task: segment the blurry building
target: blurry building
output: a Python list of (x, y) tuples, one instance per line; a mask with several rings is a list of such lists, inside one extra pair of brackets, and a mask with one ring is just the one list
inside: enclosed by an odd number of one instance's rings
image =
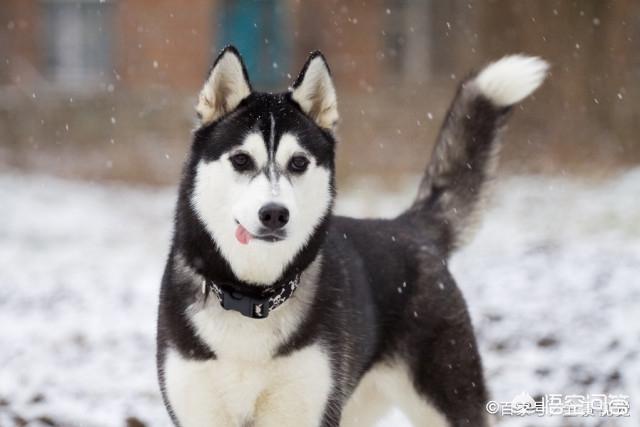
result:
[(43, 169), (75, 176), (173, 182), (177, 174), (193, 122), (193, 100), (218, 50), (231, 42), (242, 52), (254, 87), (259, 90), (282, 90), (292, 82), (309, 52), (320, 48), (326, 54), (337, 84), (341, 112), (339, 170), (344, 176), (383, 171), (392, 176), (421, 171), (457, 83), (471, 70), (504, 54), (524, 52), (545, 57), (552, 63), (552, 78), (525, 107), (529, 110), (509, 128), (506, 162), (513, 170), (591, 170), (595, 158), (601, 166), (640, 163), (640, 84), (640, 3), (636, 0), (535, 1), (299, 0), (75, 0), (1, 0), (0, 9), (0, 164)]
[[(251, 76), (257, 86), (272, 89), (285, 82), (293, 69), (299, 68), (309, 52), (318, 49), (326, 49), (339, 82), (349, 85), (371, 85), (386, 79), (402, 79), (425, 80), (432, 71), (450, 70), (453, 61), (443, 58), (453, 54), (452, 49), (432, 43), (440, 30), (432, 21), (440, 19), (441, 9), (428, 3), (405, 0), (388, 1), (260, 0), (194, 0), (184, 5), (174, 0), (4, 0), (0, 5), (0, 38), (5, 61), (0, 67), (0, 84), (17, 84), (35, 81), (68, 89), (95, 90), (113, 84), (134, 88), (162, 85), (178, 90), (196, 90), (216, 52), (227, 44), (235, 44), (242, 53)], [(440, 59), (431, 60), (432, 53)]]

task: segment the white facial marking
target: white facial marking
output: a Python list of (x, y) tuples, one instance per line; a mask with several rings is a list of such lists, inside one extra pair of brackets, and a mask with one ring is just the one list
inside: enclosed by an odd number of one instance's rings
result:
[[(318, 166), (315, 159), (303, 149), (295, 135), (287, 132), (281, 137), (276, 149), (275, 140), (267, 146), (261, 133), (250, 133), (241, 145), (222, 155), (218, 160), (209, 162), (201, 161), (197, 167), (194, 190), (191, 201), (194, 208), (237, 277), (251, 283), (269, 285), (278, 279), (284, 270), (306, 243), (329, 208), (331, 201), (330, 172), (327, 168)], [(289, 221), (283, 229), (286, 234), (285, 239), (274, 242), (264, 241), (254, 237), (265, 233), (258, 215), (259, 209), (269, 203), (278, 203), (289, 210)], [(251, 156), (257, 169), (251, 172), (239, 173), (233, 167), (228, 158), (237, 152), (242, 152)], [(310, 162), (307, 170), (301, 174), (285, 173), (290, 159), (295, 154), (304, 154)], [(240, 244), (235, 235), (239, 222), (253, 237), (247, 244)], [(269, 148), (275, 151), (271, 159), (275, 159), (274, 170), (267, 175), (262, 172), (269, 162)], [(270, 122), (272, 130), (271, 135), (275, 134), (275, 119)], [(283, 173), (277, 173), (276, 168)]]
[(270, 115), (270, 130), (269, 153), (269, 159), (271, 163), (269, 165), (269, 177), (271, 184), (272, 196), (277, 197), (280, 191), (276, 173), (275, 156), (275, 120), (272, 113)]
[(264, 167), (269, 160), (268, 155), (266, 151), (263, 137), (261, 133), (255, 132), (248, 135), (241, 147), (234, 149), (227, 156), (223, 155), (221, 159), (225, 157), (228, 159), (229, 157), (237, 152), (243, 152), (251, 156), (257, 168), (260, 169)]
[(282, 135), (279, 143), (278, 150), (275, 160), (278, 165), (282, 170), (286, 170), (289, 161), (294, 154), (302, 154), (306, 156), (310, 160), (314, 160), (299, 144), (297, 137), (290, 133), (286, 133)]

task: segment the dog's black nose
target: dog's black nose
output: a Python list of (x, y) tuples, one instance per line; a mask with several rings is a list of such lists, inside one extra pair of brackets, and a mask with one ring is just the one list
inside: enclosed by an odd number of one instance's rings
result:
[(276, 230), (281, 228), (285, 226), (289, 219), (289, 212), (287, 208), (281, 205), (274, 203), (269, 203), (261, 208), (258, 213), (260, 220), (265, 227), (271, 230)]

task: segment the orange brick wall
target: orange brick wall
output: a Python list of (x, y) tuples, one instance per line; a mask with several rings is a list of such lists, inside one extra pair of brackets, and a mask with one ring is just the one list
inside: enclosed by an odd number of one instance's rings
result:
[(41, 37), (40, 7), (36, 0), (1, 0), (0, 5), (0, 61), (0, 83), (9, 84), (19, 84), (39, 79), (39, 70), (44, 62), (42, 56), (42, 48), (39, 44)]
[(182, 91), (195, 91), (202, 84), (213, 56), (212, 51), (215, 45), (214, 16), (215, 0), (194, 0), (187, 2), (148, 0), (128, 0), (118, 2), (114, 20), (114, 25), (116, 34), (114, 52), (116, 68), (121, 76), (122, 85), (129, 88), (143, 88), (147, 86), (165, 86)]

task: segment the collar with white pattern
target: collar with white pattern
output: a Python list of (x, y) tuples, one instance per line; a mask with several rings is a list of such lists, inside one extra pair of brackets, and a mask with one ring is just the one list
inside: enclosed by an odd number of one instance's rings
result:
[(231, 285), (222, 284), (218, 284), (204, 278), (202, 282), (202, 292), (206, 300), (210, 292), (214, 294), (224, 309), (236, 311), (247, 317), (255, 319), (263, 319), (268, 317), (269, 313), (280, 306), (290, 298), (298, 286), (300, 281), (300, 274), (296, 274), (291, 280), (261, 289), (256, 289), (256, 292), (247, 293), (245, 289), (241, 290)]

